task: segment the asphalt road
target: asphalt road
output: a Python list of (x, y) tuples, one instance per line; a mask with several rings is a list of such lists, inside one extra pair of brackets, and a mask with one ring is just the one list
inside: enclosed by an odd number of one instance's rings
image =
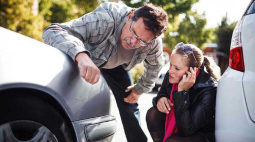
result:
[[(147, 110), (151, 107), (152, 107), (152, 98), (155, 97), (157, 92), (151, 92), (141, 95), (141, 96), (138, 101), (140, 112), (140, 117), (142, 128), (146, 135), (148, 139), (148, 142), (153, 142), (147, 128), (146, 121), (145, 119)], [(113, 95), (111, 95), (111, 115), (115, 116), (115, 117), (117, 121), (117, 130), (112, 141), (113, 142), (127, 142), (124, 132), (124, 131), (120, 117), (118, 109), (116, 104), (115, 99)]]

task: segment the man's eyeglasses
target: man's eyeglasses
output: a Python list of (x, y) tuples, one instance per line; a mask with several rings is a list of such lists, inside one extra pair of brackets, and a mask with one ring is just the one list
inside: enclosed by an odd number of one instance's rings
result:
[(192, 54), (197, 64), (198, 67), (198, 63), (195, 56), (193, 52), (193, 50), (190, 46), (186, 45), (182, 42), (181, 42), (179, 43), (175, 46), (175, 49), (179, 47), (182, 47), (182, 49), (186, 55)]
[(155, 38), (151, 40), (151, 41), (147, 43), (139, 38), (136, 34), (132, 29), (131, 27), (133, 22), (133, 21), (132, 19), (130, 26), (130, 28), (129, 29), (132, 34), (132, 36), (136, 38), (136, 39), (140, 45), (140, 46), (144, 46), (142, 47), (147, 46), (153, 42), (154, 39), (155, 41)]

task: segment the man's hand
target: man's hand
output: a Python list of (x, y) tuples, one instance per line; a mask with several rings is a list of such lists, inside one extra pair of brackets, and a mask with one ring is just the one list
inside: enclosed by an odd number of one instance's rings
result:
[(138, 94), (134, 87), (132, 86), (130, 87), (129, 87), (124, 91), (127, 92), (131, 91), (130, 95), (128, 97), (124, 98), (124, 100), (125, 102), (133, 104), (137, 102), (141, 94)]
[(93, 62), (90, 58), (86, 53), (80, 53), (76, 56), (75, 60), (78, 62), (78, 66), (80, 71), (80, 76), (85, 79), (85, 80), (91, 84), (94, 84), (98, 82), (99, 80), (100, 74), (100, 70), (98, 68)]
[(165, 113), (169, 113), (169, 111), (170, 111), (172, 106), (174, 105), (169, 99), (165, 97), (161, 97), (158, 101), (157, 103), (157, 107), (159, 111)]

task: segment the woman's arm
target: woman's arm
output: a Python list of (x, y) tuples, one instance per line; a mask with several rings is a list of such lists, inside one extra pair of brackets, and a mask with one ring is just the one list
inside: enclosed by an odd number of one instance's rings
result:
[(192, 134), (196, 132), (205, 125), (206, 125), (207, 121), (211, 118), (215, 111), (216, 92), (217, 88), (215, 87), (209, 87), (211, 88), (202, 89), (204, 90), (200, 91), (197, 100), (192, 105), (190, 104), (189, 95), (190, 95), (188, 91), (175, 92), (173, 93), (174, 103), (175, 112), (176, 124), (178, 129), (178, 133), (185, 136), (188, 135)]

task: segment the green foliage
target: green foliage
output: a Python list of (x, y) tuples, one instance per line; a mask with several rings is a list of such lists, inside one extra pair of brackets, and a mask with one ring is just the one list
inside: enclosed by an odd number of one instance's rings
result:
[(75, 0), (74, 3), (76, 4), (78, 12), (78, 15), (79, 17), (86, 13), (88, 13), (92, 11), (98, 6), (99, 6), (99, 4), (103, 1), (99, 0)]
[(40, 0), (39, 5), (39, 14), (43, 16), (44, 16), (45, 21), (49, 21), (51, 20), (52, 12), (51, 10), (50, 10), (53, 5), (53, 0)]
[(216, 30), (217, 39), (218, 47), (218, 51), (225, 53), (228, 57), (229, 56), (231, 40), (233, 31), (237, 22), (234, 22), (230, 24), (228, 24), (228, 19), (227, 14), (226, 16), (222, 18), (221, 24), (219, 26)]
[[(167, 13), (169, 18), (168, 29), (165, 34), (164, 43), (168, 45), (171, 49), (175, 46), (174, 45), (181, 41), (187, 43), (193, 43), (197, 45), (198, 47), (202, 48), (204, 44), (208, 41), (213, 37), (212, 30), (209, 30), (205, 29), (206, 21), (204, 14), (200, 15), (196, 12), (192, 12), (191, 9), (192, 5), (198, 2), (200, 0), (148, 0), (141, 0), (137, 3), (133, 3), (132, 4), (130, 0), (123, 0), (123, 2), (132, 7), (138, 7), (142, 6), (146, 3), (148, 2), (157, 5), (162, 6), (162, 7)], [(182, 14), (187, 15), (183, 18), (185, 19), (180, 19), (180, 14)]]
[(1, 16), (0, 25), (3, 27), (7, 28), (11, 30), (16, 30), (16, 26), (21, 22), (23, 17), (28, 16), (31, 14), (32, 14), (30, 9), (26, 9), (26, 7), (32, 7), (32, 0), (28, 1), (25, 3), (24, 4), (23, 0), (1, 0), (0, 11), (1, 9)]
[(234, 22), (230, 24), (228, 24), (228, 19), (227, 14), (226, 16), (222, 18), (221, 24), (219, 26), (216, 30), (217, 39), (218, 47), (218, 57), (219, 63), (218, 63), (221, 69), (221, 74), (223, 74), (227, 68), (228, 66), (229, 60), (229, 56), (231, 40), (233, 31), (237, 22)]
[(166, 12), (168, 13), (169, 19), (170, 22), (174, 22), (175, 18), (180, 14), (188, 12), (191, 8), (193, 4), (197, 3), (200, 0), (151, 0), (150, 2), (157, 5), (161, 5)]
[(162, 6), (164, 10), (168, 13), (169, 21), (172, 22), (174, 21), (175, 17), (182, 13), (185, 13), (190, 10), (192, 5), (199, 1), (200, 0), (140, 0), (139, 2), (133, 3), (132, 4), (131, 0), (123, 0), (124, 3), (131, 7), (138, 7), (142, 6), (146, 3), (151, 3), (160, 6)]
[[(26, 35), (41, 41), (41, 36), (42, 32), (50, 23), (57, 22), (57, 23), (66, 22), (79, 17), (86, 13), (90, 12), (96, 8), (104, 0), (42, 0), (38, 0), (39, 4), (38, 15), (33, 15), (32, 8), (34, 0), (1, 0), (0, 10), (0, 14), (1, 18), (0, 25), (1, 26)], [(181, 41), (186, 42), (191, 42), (196, 44), (200, 46), (209, 39), (212, 35), (212, 30), (205, 30), (203, 26), (207, 23), (203, 15), (199, 15), (195, 13), (190, 12), (191, 6), (200, 0), (141, 0), (136, 3), (132, 3), (132, 0), (123, 0), (123, 2), (132, 7), (139, 7), (144, 5), (147, 1), (156, 5), (161, 5), (168, 14), (169, 18), (168, 31), (166, 32), (164, 42), (171, 47), (172, 47), (177, 43)], [(178, 16), (186, 12), (186, 17), (182, 20)], [(175, 32), (180, 34), (177, 36), (170, 36), (169, 33), (171, 32)], [(118, 0), (109, 0), (107, 1), (118, 2)]]
[(199, 15), (197, 12), (193, 12), (189, 11), (190, 12), (187, 12), (183, 20), (175, 24), (177, 25), (173, 28), (169, 28), (167, 32), (170, 34), (165, 34), (166, 38), (165, 37), (164, 41), (166, 44), (167, 42), (171, 49), (178, 43), (181, 42), (188, 43), (192, 43), (196, 45), (200, 48), (203, 48), (204, 43), (206, 43), (209, 39), (210, 34), (210, 30), (205, 29), (206, 21), (204, 14), (203, 15)]
[(139, 64), (135, 66), (130, 72), (134, 83), (137, 83), (138, 79), (140, 78), (143, 73), (144, 69), (144, 66), (141, 64)]
[(51, 6), (50, 10), (53, 14), (51, 15), (50, 20), (51, 23), (60, 23), (69, 21), (75, 18), (78, 18), (77, 12), (76, 8), (77, 9), (76, 5), (74, 5), (74, 3), (70, 0), (60, 1), (62, 0), (55, 0), (54, 2), (53, 0), (52, 8)]
[(37, 16), (30, 16), (26, 18), (23, 18), (22, 22), (19, 23), (16, 28), (18, 29), (16, 31), (24, 35), (28, 36), (37, 40), (42, 41), (41, 36), (43, 29), (43, 18), (41, 16), (35, 17)]
[(211, 28), (207, 29), (209, 33), (209, 37), (208, 42), (211, 43), (217, 43), (217, 39), (216, 30), (218, 28)]
[(25, 0), (27, 1), (19, 0), (1, 0), (0, 11), (0, 26), (22, 34), (24, 34), (30, 37), (34, 38), (38, 40), (41, 40), (41, 33), (43, 29), (42, 24), (43, 26), (43, 19), (40, 15), (36, 16), (32, 13), (33, 0)]
[(34, 14), (32, 10), (33, 5), (35, 0), (0, 0), (0, 26), (25, 35), (38, 40), (41, 41), (41, 36), (43, 31), (50, 23), (55, 22), (59, 22), (57, 23), (69, 21), (93, 10), (100, 4), (100, 1), (84, 0), (63, 0), (65, 1), (59, 0), (38, 0), (39, 4), (38, 9), (38, 14)]

